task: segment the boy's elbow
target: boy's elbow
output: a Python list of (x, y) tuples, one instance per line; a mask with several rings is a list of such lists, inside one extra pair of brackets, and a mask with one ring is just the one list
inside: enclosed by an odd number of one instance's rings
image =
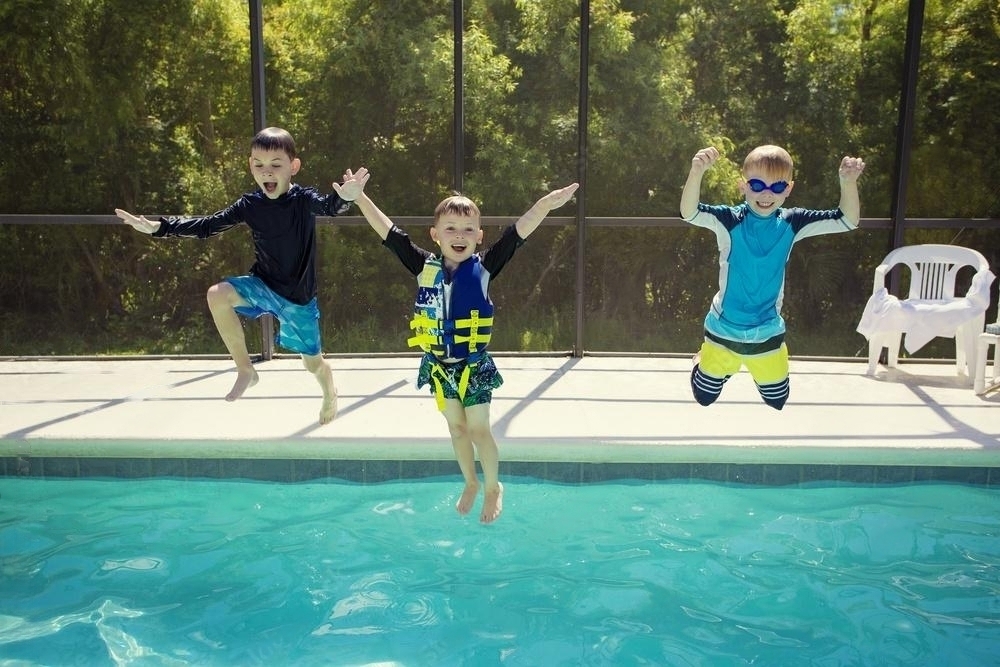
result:
[(699, 199), (696, 197), (683, 196), (679, 203), (679, 212), (681, 217), (685, 220), (689, 220), (695, 216), (698, 212)]

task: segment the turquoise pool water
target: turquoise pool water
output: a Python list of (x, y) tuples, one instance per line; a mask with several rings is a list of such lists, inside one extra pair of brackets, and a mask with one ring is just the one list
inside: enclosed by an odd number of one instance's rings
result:
[(148, 480), (52, 481), (0, 478), (0, 665), (989, 665), (1000, 659), (1000, 491), (976, 487), (933, 484), (873, 487), (749, 487), (704, 483), (565, 485), (508, 479), (505, 513), (493, 527), (459, 517), (452, 508), (461, 486), (457, 478), (373, 485)]

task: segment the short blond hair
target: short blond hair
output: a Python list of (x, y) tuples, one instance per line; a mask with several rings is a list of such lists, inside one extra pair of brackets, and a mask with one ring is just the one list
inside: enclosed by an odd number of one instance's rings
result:
[(790, 155), (784, 148), (774, 145), (763, 145), (755, 148), (746, 156), (743, 166), (743, 174), (754, 169), (759, 169), (769, 176), (774, 178), (790, 180), (793, 174), (793, 161)]
[(437, 206), (434, 212), (434, 223), (436, 224), (441, 217), (448, 213), (464, 217), (473, 217), (478, 221), (481, 215), (479, 209), (475, 203), (465, 196), (455, 194), (441, 201)]

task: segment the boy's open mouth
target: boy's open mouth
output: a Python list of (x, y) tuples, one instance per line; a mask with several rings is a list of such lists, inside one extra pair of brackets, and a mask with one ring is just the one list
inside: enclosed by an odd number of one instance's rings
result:
[(771, 201), (765, 202), (758, 201), (755, 202), (758, 208), (762, 210), (768, 210), (774, 206), (775, 202)]
[(458, 253), (464, 252), (467, 249), (468, 245), (464, 243), (452, 243), (451, 246), (452, 250)]
[(266, 182), (261, 185), (266, 192), (271, 193), (275, 192), (277, 188), (277, 182)]

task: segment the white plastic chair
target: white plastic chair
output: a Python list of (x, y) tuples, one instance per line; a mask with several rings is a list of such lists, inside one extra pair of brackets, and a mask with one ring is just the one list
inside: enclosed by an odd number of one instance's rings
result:
[[(979, 396), (1000, 385), (1000, 317), (997, 322), (986, 326), (986, 331), (978, 335), (978, 341), (976, 371), (974, 383), (974, 392)], [(987, 369), (989, 362), (989, 350), (992, 345), (994, 349), (991, 380), (987, 382)]]
[[(907, 306), (906, 313), (908, 317), (901, 318), (887, 329), (878, 331), (869, 336), (868, 375), (874, 375), (883, 347), (887, 349), (887, 367), (897, 367), (902, 334), (920, 326), (919, 318), (922, 312), (929, 321), (935, 313), (946, 314), (950, 306), (957, 308), (967, 295), (955, 296), (956, 275), (965, 267), (972, 267), (980, 279), (969, 291), (970, 296), (975, 288), (981, 293), (984, 281), (988, 301), (989, 287), (993, 279), (988, 262), (982, 254), (971, 248), (940, 244), (925, 244), (900, 247), (890, 252), (876, 269), (873, 284), (873, 295), (886, 288), (886, 277), (895, 265), (905, 265), (910, 272), (909, 294), (902, 303)], [(945, 324), (946, 329), (933, 331), (930, 336), (955, 337), (957, 372), (967, 374), (971, 383), (977, 368), (977, 340), (985, 325), (985, 305), (981, 312), (956, 325)], [(947, 322), (948, 317), (936, 319)], [(928, 337), (926, 329), (920, 333)]]

